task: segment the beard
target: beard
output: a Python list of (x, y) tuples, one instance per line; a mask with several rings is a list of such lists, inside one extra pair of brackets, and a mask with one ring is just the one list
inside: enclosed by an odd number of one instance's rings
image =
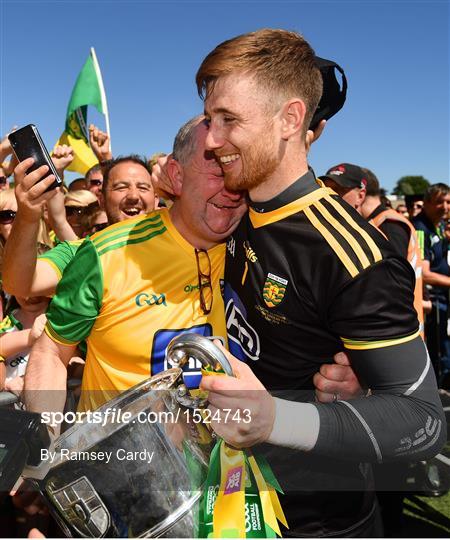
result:
[(241, 170), (239, 174), (234, 171), (224, 171), (224, 183), (226, 188), (230, 190), (237, 191), (245, 190), (249, 191), (257, 187), (266, 181), (278, 167), (280, 160), (279, 153), (275, 147), (275, 142), (273, 137), (266, 136), (266, 137), (240, 154), (241, 166)]

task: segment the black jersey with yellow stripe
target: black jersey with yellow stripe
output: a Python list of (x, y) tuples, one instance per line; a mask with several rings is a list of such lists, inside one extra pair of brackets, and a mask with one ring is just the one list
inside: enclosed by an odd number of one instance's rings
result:
[[(249, 212), (227, 243), (224, 295), (229, 346), (231, 352), (249, 365), (266, 388), (283, 399), (307, 402), (315, 402), (313, 377), (323, 363), (331, 363), (336, 352), (346, 350), (353, 355), (372, 355), (374, 350), (392, 350), (397, 343), (410, 343), (418, 334), (418, 321), (413, 305), (414, 274), (407, 261), (397, 256), (385, 238), (337, 195), (316, 181), (311, 171), (274, 199), (261, 205), (252, 203)], [(291, 532), (283, 531), (283, 536), (356, 536), (360, 527), (373, 518), (374, 498), (370, 490), (371, 480), (370, 471), (352, 453), (352, 447), (363, 447), (375, 457), (377, 441), (356, 412), (341, 404), (338, 416), (335, 409), (319, 408), (321, 429), (316, 452), (303, 452), (265, 444), (258, 450), (264, 453), (286, 493), (283, 502)], [(330, 448), (337, 448), (346, 430), (357, 433), (350, 446), (346, 440), (334, 457)]]
[(352, 208), (332, 191), (316, 181), (310, 171), (275, 199), (263, 204), (251, 204), (250, 211), (228, 242), (225, 282), (225, 296), (227, 324), (232, 352), (242, 360), (251, 361), (251, 368), (269, 389), (313, 390), (312, 378), (322, 363), (331, 361), (336, 352), (345, 348), (371, 348), (414, 338), (418, 329), (417, 317), (413, 308), (414, 273), (406, 261), (397, 256), (387, 240)]

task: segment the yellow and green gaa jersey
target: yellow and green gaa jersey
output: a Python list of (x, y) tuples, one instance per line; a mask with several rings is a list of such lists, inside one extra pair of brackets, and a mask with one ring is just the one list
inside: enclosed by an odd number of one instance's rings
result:
[[(206, 336), (217, 336), (226, 339), (223, 302), (220, 283), (223, 277), (225, 245), (219, 245), (208, 251), (211, 267), (211, 278), (213, 290), (213, 310), (206, 316), (200, 306), (197, 263), (194, 249), (177, 231), (171, 221), (167, 208), (111, 226), (85, 240), (66, 269), (48, 311), (46, 332), (53, 340), (62, 344), (75, 344), (86, 338), (88, 347), (79, 408), (83, 410), (93, 410), (112, 397), (145, 379), (170, 367), (165, 361), (165, 350), (171, 339), (180, 333), (193, 332)], [(190, 387), (200, 381), (200, 366), (193, 363), (186, 367), (185, 380)]]

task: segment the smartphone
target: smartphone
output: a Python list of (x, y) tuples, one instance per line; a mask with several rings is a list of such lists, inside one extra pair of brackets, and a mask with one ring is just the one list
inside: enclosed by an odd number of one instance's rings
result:
[(59, 176), (56, 170), (49, 154), (44, 144), (37, 128), (34, 124), (29, 124), (9, 134), (8, 137), (15, 155), (20, 162), (31, 157), (35, 160), (32, 167), (28, 169), (27, 174), (31, 173), (43, 165), (47, 165), (49, 168), (48, 174), (40, 180), (43, 180), (53, 173), (55, 180), (45, 191), (50, 191), (62, 185), (62, 181)]

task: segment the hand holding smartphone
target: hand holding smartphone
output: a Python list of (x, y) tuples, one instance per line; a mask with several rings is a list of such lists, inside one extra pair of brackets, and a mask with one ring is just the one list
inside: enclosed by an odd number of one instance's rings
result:
[(62, 185), (62, 181), (59, 176), (56, 170), (49, 154), (43, 142), (38, 130), (34, 124), (29, 124), (9, 134), (8, 138), (11, 144), (14, 153), (20, 162), (30, 157), (34, 159), (34, 164), (28, 169), (27, 174), (31, 173), (43, 165), (47, 165), (49, 169), (48, 173), (40, 181), (51, 175), (55, 175), (55, 181), (46, 189), (46, 193)]

